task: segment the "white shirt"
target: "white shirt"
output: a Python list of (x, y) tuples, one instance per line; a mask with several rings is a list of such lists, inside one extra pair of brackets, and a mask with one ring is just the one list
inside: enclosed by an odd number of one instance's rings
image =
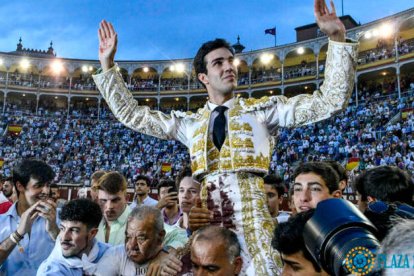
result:
[(94, 275), (99, 276), (109, 276), (113, 275), (132, 276), (138, 275), (139, 276), (145, 276), (148, 269), (148, 263), (140, 265), (130, 260), (127, 256), (124, 243), (121, 245), (115, 246), (108, 249), (102, 257), (94, 268), (90, 268), (87, 272)]
[(278, 223), (282, 223), (287, 222), (290, 216), (290, 213), (285, 211), (280, 211), (278, 216), (276, 218), (278, 222)]
[(64, 257), (62, 251), (60, 242), (60, 238), (58, 237), (55, 243), (55, 247), (47, 259), (43, 261), (38, 270), (36, 275), (42, 276), (47, 275), (68, 275), (79, 276), (83, 275), (83, 270), (95, 265), (103, 255), (110, 245), (103, 243), (101, 243), (95, 239), (93, 241), (93, 246), (88, 255), (83, 253), (82, 259), (77, 257)]
[[(208, 108), (212, 111), (209, 124), (209, 135), (211, 139), (213, 139), (212, 134), (213, 136), (213, 128), (214, 122), (219, 113), (218, 111), (214, 111), (215, 108), (220, 106), (209, 101), (207, 104), (208, 104)], [(225, 112), (226, 122), (228, 122), (229, 118), (228, 112), (230, 111), (228, 110), (234, 107), (234, 103), (235, 99), (234, 97), (226, 102), (222, 105), (228, 107), (228, 108)], [(227, 132), (227, 125), (229, 124), (226, 124), (226, 134)]]

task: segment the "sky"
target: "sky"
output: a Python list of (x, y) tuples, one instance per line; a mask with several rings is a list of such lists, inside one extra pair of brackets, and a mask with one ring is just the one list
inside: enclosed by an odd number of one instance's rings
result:
[[(0, 52), (14, 51), (21, 36), (23, 47), (44, 50), (48, 48), (51, 40), (58, 57), (96, 60), (98, 43), (97, 32), (100, 20), (105, 19), (113, 23), (119, 38), (116, 60), (162, 60), (186, 58), (192, 58), (202, 43), (218, 37), (227, 39), (232, 44), (236, 42), (239, 34), (241, 43), (246, 47), (245, 51), (261, 49), (274, 46), (274, 36), (264, 34), (265, 29), (277, 27), (277, 44), (281, 45), (296, 42), (296, 36), (294, 28), (315, 22), (313, 11), (313, 0), (257, 0), (253, 1), (241, 0), (111, 0), (35, 0), (13, 1), (0, 0), (1, 5), (0, 14)], [(343, 0), (345, 15), (350, 15), (358, 22), (364, 24), (413, 7), (413, 0)], [(341, 1), (335, 0), (337, 14), (342, 16)]]

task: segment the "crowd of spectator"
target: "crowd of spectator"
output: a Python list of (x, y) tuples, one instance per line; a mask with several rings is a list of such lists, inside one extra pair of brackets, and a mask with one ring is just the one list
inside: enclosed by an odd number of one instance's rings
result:
[(106, 120), (82, 119), (54, 117), (47, 118), (38, 116), (10, 116), (6, 113), (2, 116), (1, 133), (5, 131), (8, 124), (17, 124), (22, 126), (22, 131), (18, 136), (6, 135), (1, 138), (0, 156), (7, 162), (1, 171), (6, 175), (10, 175), (10, 166), (9, 161), (18, 159), (31, 157), (47, 161), (54, 169), (56, 173), (57, 181), (63, 183), (84, 183), (94, 171), (99, 169), (110, 170), (118, 170), (130, 179), (140, 173), (154, 175), (160, 174), (161, 163), (171, 163), (175, 173), (188, 158), (188, 154), (180, 143), (173, 141), (163, 141), (140, 134), (135, 133), (113, 120)]
[[(32, 88), (55, 89), (66, 89), (79, 90), (96, 90), (96, 86), (92, 79), (89, 75), (81, 75), (78, 77), (72, 77), (71, 81), (69, 77), (59, 76), (55, 76), (39, 75), (31, 73), (21, 73), (17, 71), (16, 72), (10, 73), (8, 77), (8, 85), (15, 86), (22, 86)], [(0, 83), (5, 84), (6, 82), (7, 74), (1, 71), (0, 76)]]
[(135, 77), (131, 79), (131, 84), (128, 84), (128, 89), (131, 91), (157, 91), (158, 83), (158, 77), (156, 76), (151, 77), (147, 79), (143, 79), (139, 77)]
[[(85, 183), (91, 173), (99, 169), (120, 171), (131, 181), (136, 174), (160, 175), (161, 163), (172, 163), (171, 175), (175, 175), (182, 165), (189, 162), (189, 155), (184, 146), (177, 142), (161, 140), (134, 132), (124, 127), (116, 121), (109, 109), (101, 107), (99, 120), (97, 120), (97, 108), (87, 107), (79, 110), (73, 109), (70, 116), (66, 116), (67, 109), (51, 111), (43, 107), (39, 108), (38, 115), (29, 115), (15, 111), (16, 105), (8, 105), (0, 123), (0, 133), (6, 134), (1, 137), (0, 157), (4, 158), (5, 163), (0, 172), (9, 175), (15, 159), (21, 157), (27, 158), (32, 157), (47, 161), (55, 169), (57, 181), (63, 183)], [(395, 93), (384, 97), (376, 97), (373, 91), (366, 89), (367, 97), (360, 101), (358, 105), (351, 103), (345, 111), (328, 120), (292, 130), (281, 128), (269, 171), (280, 174), (287, 182), (291, 180), (292, 169), (299, 161), (336, 160), (345, 164), (349, 157), (360, 157), (360, 169), (381, 165), (394, 165), (406, 170), (414, 170), (414, 116), (412, 112), (405, 113), (405, 118), (401, 119), (403, 110), (414, 108), (412, 90), (408, 90), (399, 101)], [(187, 104), (177, 103), (167, 107), (162, 106), (161, 111), (168, 113), (172, 110), (187, 111)], [(11, 124), (22, 125), (22, 131), (18, 136), (7, 135), (6, 127)], [(192, 104), (191, 109), (195, 111), (204, 104)]]
[(308, 63), (304, 61), (302, 61), (301, 65), (300, 65), (285, 67), (284, 71), (285, 73), (285, 77), (284, 77), (286, 80), (289, 79), (301, 77), (310, 76), (316, 76), (316, 63), (314, 62)]
[[(395, 58), (396, 54), (395, 46), (394, 44), (394, 40), (390, 39), (386, 40), (387, 39), (378, 39), (376, 47), (373, 49), (359, 52), (358, 64), (366, 64), (382, 60), (390, 59), (391, 58)], [(405, 55), (411, 53), (414, 49), (414, 39), (404, 40), (400, 38), (397, 42), (397, 50), (399, 55)]]
[[(194, 210), (205, 210), (197, 206), (201, 185), (192, 180), (188, 152), (179, 142), (161, 140), (129, 130), (114, 118), (107, 106), (100, 109), (100, 119), (94, 118), (98, 108), (75, 102), (69, 117), (66, 109), (40, 107), (36, 116), (30, 107), (25, 114), (20, 106), (8, 103), (0, 122), (0, 156), (5, 162), (0, 172), (8, 181), (21, 159), (33, 158), (44, 161), (49, 167), (42, 170), (59, 184), (78, 184), (91, 188), (91, 200), (74, 199), (66, 203), (58, 200), (60, 228), (52, 223), (53, 217), (47, 217), (48, 211), (57, 207), (48, 200), (39, 200), (32, 206), (37, 206), (45, 218), (39, 218), (32, 227), (31, 235), (36, 235), (41, 246), (30, 244), (26, 234), (29, 230), (17, 226), (5, 227), (0, 232), (4, 246), (17, 247), (8, 255), (0, 254), (1, 269), (14, 273), (28, 268), (20, 263), (31, 263), (31, 273), (37, 270), (38, 275), (49, 275), (69, 269), (80, 275), (85, 272), (97, 275), (144, 275), (157, 265), (159, 270), (171, 275), (203, 275), (203, 258), (196, 258), (197, 254), (216, 256), (226, 264), (221, 269), (226, 270), (225, 275), (237, 275), (245, 270), (238, 240), (234, 233), (224, 228), (209, 225), (208, 220), (198, 232), (194, 225)], [(331, 118), (315, 124), (293, 129), (280, 129), (270, 168), (271, 177), (264, 178), (268, 208), (274, 221), (280, 223), (276, 228), (272, 241), (273, 248), (278, 250), (284, 262), (283, 271), (295, 270), (288, 261), (302, 251), (302, 259), (295, 259), (298, 265), (310, 275), (325, 269), (314, 255), (308, 250), (302, 235), (305, 231), (305, 224), (315, 216), (321, 206), (340, 203), (341, 208), (351, 208), (351, 203), (345, 200), (331, 201), (346, 195), (359, 193), (359, 212), (353, 215), (368, 219), (378, 229), (374, 242), (377, 247), (383, 238), (385, 243), (380, 252), (396, 250), (391, 243), (395, 222), (390, 214), (413, 219), (414, 213), (411, 200), (414, 188), (411, 177), (406, 172), (414, 172), (414, 82), (411, 75), (403, 77), (405, 91), (400, 99), (389, 87), (395, 87), (393, 79), (385, 79), (380, 83), (368, 82), (362, 87), (358, 105), (352, 100), (347, 109)], [(3, 188), (0, 204), (7, 203), (8, 213), (0, 216), (0, 223), (14, 225), (7, 220), (17, 211), (16, 204), (11, 205), (3, 196), (13, 197), (8, 188)], [(359, 165), (349, 176), (340, 166), (321, 161), (335, 160), (345, 165), (351, 156), (359, 159)], [(144, 247), (134, 234), (141, 226), (151, 230), (150, 247)], [(34, 189), (28, 182), (18, 195), (18, 202), (25, 202)], [(76, 224), (89, 239), (76, 239), (68, 230)], [(167, 107), (162, 105), (161, 111), (186, 110), (188, 105), (178, 102)], [(377, 268), (392, 269), (385, 254), (379, 253)], [(22, 260), (18, 250), (29, 250), (36, 253), (36, 258)], [(158, 183), (158, 201), (149, 196), (150, 184)], [(127, 204), (126, 187), (135, 188), (131, 206)], [(8, 133), (9, 124), (23, 127), (19, 134)], [(372, 211), (385, 206), (388, 210), (385, 217)], [(87, 262), (74, 253), (74, 249), (89, 256)], [(171, 170), (162, 171), (163, 163), (171, 164)], [(177, 178), (177, 191), (173, 182), (163, 177)], [(189, 107), (193, 110), (202, 105), (201, 101)], [(148, 257), (162, 248), (157, 258)], [(139, 251), (149, 255), (138, 257), (135, 252)], [(78, 193), (78, 197), (89, 197), (87, 193)], [(28, 212), (33, 209), (30, 204), (27, 209), (20, 212)], [(36, 192), (44, 193), (45, 188), (41, 187)], [(99, 177), (95, 182), (91, 181), (99, 172)], [(317, 179), (319, 190), (313, 187)], [(215, 246), (207, 246), (206, 239)], [(82, 251), (86, 241), (88, 250)], [(287, 201), (289, 208), (281, 205)], [(230, 253), (229, 248), (239, 248)], [(67, 264), (68, 256), (73, 263)]]
[[(85, 90), (92, 91), (97, 89), (89, 73), (81, 74), (70, 81), (70, 77), (56, 76), (52, 76), (38, 75), (33, 73), (25, 73), (17, 71), (9, 73), (9, 85), (23, 86), (33, 88), (69, 89), (69, 87), (73, 90)], [(185, 76), (181, 78), (161, 78), (161, 82), (159, 86), (158, 75), (151, 75), (147, 78), (133, 77), (130, 82), (126, 78), (126, 82), (130, 91), (158, 91), (158, 85), (161, 91), (180, 91), (188, 89), (188, 78)], [(359, 53), (358, 63), (361, 65), (391, 58), (395, 58), (396, 52), (393, 40), (378, 39), (376, 47)], [(310, 62), (302, 61), (299, 65), (284, 67), (284, 79), (286, 80), (308, 76), (316, 76), (317, 70), (321, 75), (324, 71), (324, 60), (320, 60), (318, 69), (315, 62)], [(281, 68), (261, 68), (257, 69), (253, 67), (251, 78), (251, 84), (278, 81), (282, 80)], [(399, 56), (405, 55), (414, 51), (414, 39), (403, 40), (398, 38), (397, 44), (397, 48)], [(249, 85), (249, 72), (239, 73), (238, 85)], [(190, 82), (190, 89), (201, 89), (202, 87), (193, 75)], [(5, 72), (0, 72), (0, 83), (5, 84), (7, 75)]]
[[(337, 160), (343, 163), (350, 157), (360, 157), (360, 170), (375, 166), (384, 165), (398, 166), (402, 169), (414, 171), (414, 134), (413, 95), (412, 91), (402, 99), (385, 97), (379, 98), (375, 101), (363, 101), (357, 106), (352, 104), (342, 113), (326, 121), (293, 130), (282, 130), (279, 135), (279, 144), (273, 157), (272, 170), (283, 176), (285, 180), (289, 180), (292, 172), (291, 165), (298, 161), (331, 160)], [(409, 110), (403, 115), (402, 110)]]
[[(50, 184), (55, 176), (55, 168), (40, 160), (24, 159), (13, 165), (13, 177), (0, 178), (0, 264), (1, 274), (26, 275), (205, 275), (215, 272), (219, 275), (270, 275), (249, 270), (251, 266), (242, 253), (242, 242), (232, 227), (212, 219), (209, 210), (201, 205), (201, 184), (194, 179), (190, 167), (184, 165), (175, 179), (161, 178), (157, 187), (158, 201), (149, 195), (151, 181), (147, 175), (139, 174), (133, 182), (135, 196), (130, 204), (127, 200), (127, 179), (118, 171), (96, 171), (91, 176), (91, 193), (78, 193), (78, 198), (66, 200), (60, 197), (58, 188)], [(289, 189), (289, 212), (280, 209), (286, 193), (286, 187), (281, 178), (271, 174), (264, 177), (266, 206), (260, 206), (269, 211), (272, 234), (267, 240), (275, 252), (271, 257), (275, 265), (272, 275), (296, 275), (299, 270), (304, 275), (334, 275), (353, 274), (361, 268), (348, 257), (356, 248), (364, 253), (364, 271), (373, 275), (387, 275), (403, 271), (408, 275), (412, 275), (411, 258), (413, 253), (412, 242), (414, 214), (413, 198), (414, 186), (412, 176), (405, 171), (394, 166), (377, 166), (362, 173), (356, 178), (355, 183), (359, 198), (357, 206), (342, 197), (348, 183), (348, 176), (344, 168), (335, 161), (319, 162), (311, 161), (296, 165), (293, 174), (294, 183)], [(312, 249), (323, 245), (323, 255)], [(395, 258), (396, 254), (405, 261), (396, 263)], [(346, 253), (338, 254), (333, 248), (340, 248)], [(25, 252), (29, 252), (34, 256), (28, 257)]]

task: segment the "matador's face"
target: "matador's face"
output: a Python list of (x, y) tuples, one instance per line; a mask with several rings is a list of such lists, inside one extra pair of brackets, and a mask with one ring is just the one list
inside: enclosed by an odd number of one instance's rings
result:
[(224, 48), (219, 48), (212, 51), (205, 56), (205, 60), (207, 71), (207, 73), (203, 73), (199, 74), (199, 78), (206, 86), (209, 96), (220, 94), (225, 95), (233, 92), (233, 91), (237, 86), (237, 68), (234, 64), (234, 56), (228, 49)]

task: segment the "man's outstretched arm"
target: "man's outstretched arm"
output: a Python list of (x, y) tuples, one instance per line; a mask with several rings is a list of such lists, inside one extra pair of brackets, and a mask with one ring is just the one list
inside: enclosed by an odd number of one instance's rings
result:
[(170, 116), (159, 111), (153, 111), (147, 106), (140, 106), (126, 86), (125, 82), (115, 66), (114, 59), (117, 48), (117, 34), (112, 24), (103, 20), (98, 31), (99, 47), (99, 59), (103, 70), (92, 76), (101, 94), (106, 101), (109, 107), (117, 119), (126, 126), (136, 131), (163, 139), (175, 139), (187, 145), (186, 126), (183, 119), (186, 115), (181, 112), (177, 112), (173, 111)]
[(329, 44), (327, 55), (323, 85), (311, 95), (305, 94), (301, 94), (294, 97), (288, 98), (284, 96), (275, 96), (270, 98), (267, 102), (260, 104), (263, 108), (260, 112), (264, 112), (264, 117), (267, 125), (270, 132), (274, 134), (280, 126), (285, 127), (296, 127), (316, 122), (325, 119), (342, 110), (346, 107), (352, 91), (353, 90), (357, 56), (358, 52), (358, 43), (345, 43), (345, 27), (336, 14), (334, 4), (331, 0), (331, 12), (326, 5), (325, 0), (315, 0), (314, 5), (314, 9), (315, 17), (319, 27), (329, 38)]

